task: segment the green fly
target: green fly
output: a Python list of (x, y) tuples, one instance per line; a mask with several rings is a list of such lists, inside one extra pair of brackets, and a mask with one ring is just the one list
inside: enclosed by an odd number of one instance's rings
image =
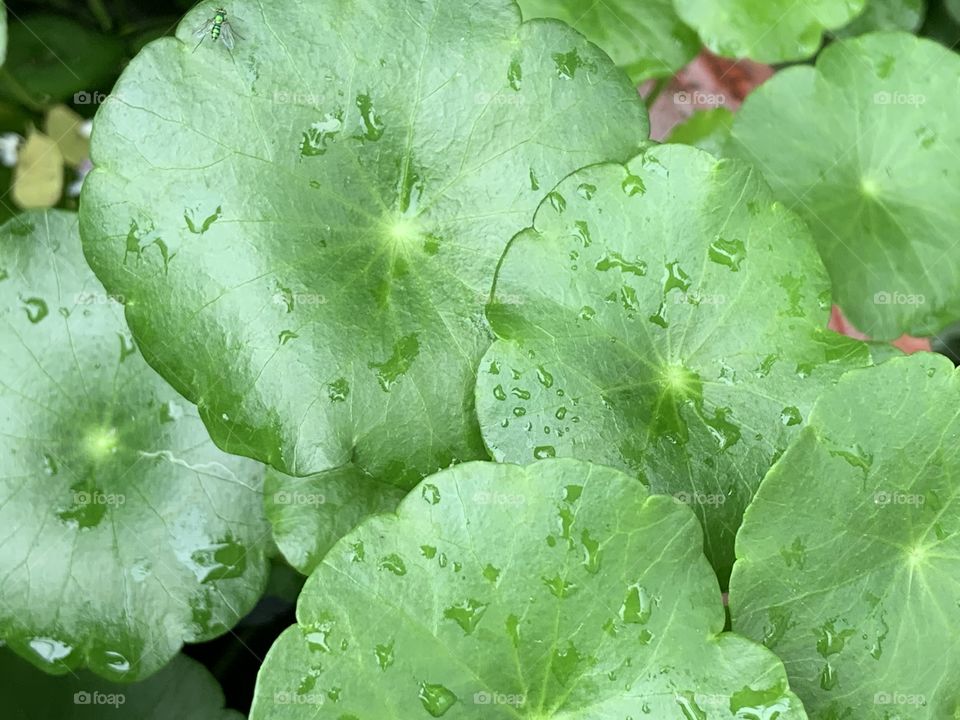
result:
[(232, 51), (235, 45), (234, 36), (243, 37), (233, 30), (230, 23), (227, 19), (227, 14), (226, 10), (222, 8), (218, 8), (215, 12), (214, 16), (195, 32), (195, 36), (201, 37), (193, 52), (195, 52), (199, 47), (208, 35), (215, 44), (217, 40), (221, 40), (228, 50)]

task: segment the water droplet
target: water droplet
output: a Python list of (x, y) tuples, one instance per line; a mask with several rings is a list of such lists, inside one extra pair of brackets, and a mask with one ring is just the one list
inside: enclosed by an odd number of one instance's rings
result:
[(534, 448), (533, 454), (534, 458), (539, 460), (552, 458), (556, 458), (556, 451), (554, 446), (547, 445), (543, 446), (538, 446)]
[(580, 196), (587, 200), (591, 200), (598, 189), (595, 185), (587, 183), (582, 183), (578, 185), (577, 191)]
[(226, 579), (241, 577), (246, 570), (247, 550), (241, 543), (230, 536), (206, 546), (195, 550), (191, 553), (190, 558), (198, 581), (205, 583)]
[(496, 399), (502, 401), (506, 399), (506, 393), (502, 385), (498, 384), (493, 390), (493, 394)]
[(44, 471), (46, 475), (53, 476), (58, 474), (59, 468), (53, 456), (49, 454), (44, 454), (43, 459)]
[(520, 91), (522, 78), (522, 68), (518, 59), (513, 59), (509, 65), (507, 76), (510, 87), (515, 91)]
[(802, 423), (802, 417), (798, 408), (793, 406), (788, 406), (782, 410), (780, 418), (783, 425), (788, 426), (794, 426)]
[(596, 314), (596, 310), (589, 306), (583, 306), (580, 310), (578, 317), (582, 320), (588, 321), (593, 319)]
[(551, 373), (549, 373), (541, 364), (537, 369), (537, 377), (539, 382), (546, 388), (552, 387), (554, 383), (554, 379)]
[(350, 391), (350, 387), (346, 378), (341, 377), (327, 385), (328, 397), (331, 402), (341, 402), (345, 401)]
[(538, 179), (533, 168), (530, 168), (529, 173), (530, 185), (532, 191), (536, 191), (540, 189), (540, 187)]
[(645, 624), (649, 621), (653, 607), (653, 602), (647, 590), (639, 584), (634, 584), (628, 587), (627, 594), (619, 611), (619, 617), (624, 623), (633, 624)]
[(421, 496), (428, 504), (437, 505), (440, 501), (440, 492), (437, 486), (433, 484), (425, 484), (422, 488)]
[(380, 644), (375, 647), (375, 654), (378, 665), (381, 670), (385, 670), (394, 664), (394, 647), (395, 641), (392, 640), (388, 643), (384, 644)]
[(714, 413), (713, 417), (701, 416), (705, 425), (718, 444), (721, 451), (725, 451), (730, 447), (736, 444), (741, 439), (741, 432), (739, 426), (729, 422), (727, 418), (731, 413), (730, 408), (717, 408)]
[(551, 56), (555, 64), (558, 77), (562, 79), (573, 79), (578, 71), (584, 64), (576, 49), (573, 49), (566, 53), (556, 53)]
[(379, 563), (379, 568), (383, 570), (387, 570), (397, 576), (403, 576), (407, 572), (405, 564), (402, 558), (396, 554), (391, 554), (382, 558)]
[(363, 129), (363, 133), (361, 137), (369, 141), (378, 141), (382, 136), (384, 132), (384, 125), (381, 119), (376, 113), (372, 100), (369, 95), (363, 94), (359, 94), (356, 98), (356, 105), (360, 112)]
[(495, 584), (499, 579), (501, 571), (499, 568), (497, 568), (490, 564), (488, 564), (483, 570), (483, 575), (485, 579)]
[(559, 599), (563, 599), (570, 596), (575, 592), (577, 587), (575, 583), (565, 580), (558, 575), (553, 578), (541, 578), (543, 582), (553, 595)]
[(368, 362), (368, 368), (377, 370), (377, 377), (381, 387), (385, 392), (389, 392), (392, 387), (410, 368), (420, 352), (419, 342), (416, 336), (412, 334), (401, 338), (394, 343), (392, 356), (382, 363)]
[(27, 298), (22, 301), (25, 307), (25, 311), (30, 322), (35, 324), (40, 322), (49, 315), (49, 310), (45, 301), (39, 298)]
[(583, 565), (589, 573), (595, 574), (599, 571), (601, 558), (600, 549), (600, 542), (590, 537), (589, 530), (584, 530), (581, 536), (581, 541), (584, 551), (584, 556)]
[(444, 610), (443, 615), (447, 620), (452, 620), (458, 624), (467, 636), (472, 634), (476, 627), (478, 625), (490, 604), (484, 603), (474, 599), (468, 599)]
[(332, 114), (327, 114), (323, 120), (313, 123), (303, 132), (300, 147), (300, 153), (302, 157), (315, 157), (325, 154), (328, 149), (328, 143), (334, 140), (342, 129), (342, 110)]
[(293, 339), (299, 338), (299, 336), (296, 332), (289, 330), (284, 330), (279, 333), (279, 344), (283, 345)]
[(647, 264), (638, 258), (634, 261), (628, 261), (619, 253), (613, 252), (606, 255), (596, 263), (595, 268), (599, 271), (608, 271), (612, 269), (618, 269), (622, 272), (626, 273), (630, 273), (640, 277), (646, 276), (647, 270)]
[(639, 195), (643, 195), (646, 191), (645, 185), (642, 179), (638, 176), (632, 174), (628, 174), (621, 184), (622, 191), (629, 197)]
[(443, 685), (421, 682), (420, 685), (418, 696), (423, 706), (430, 715), (434, 717), (442, 717), (458, 700), (457, 696)]
[(746, 249), (744, 244), (740, 239), (728, 240), (719, 238), (709, 246), (708, 253), (709, 259), (713, 262), (730, 268), (730, 270), (735, 272), (739, 271), (746, 256)]
[(437, 548), (433, 546), (424, 544), (420, 546), (421, 555), (427, 559), (432, 559), (436, 556), (437, 552)]
[(28, 645), (38, 659), (44, 663), (50, 665), (58, 665), (68, 658), (74, 653), (74, 649), (71, 645), (56, 639), (49, 637), (36, 637), (28, 640)]
[(531, 397), (531, 393), (523, 388), (513, 387), (511, 391), (513, 395), (519, 399), (524, 400), (529, 400)]
[(684, 716), (684, 720), (709, 720), (706, 712), (700, 707), (696, 701), (694, 692), (689, 691), (679, 692), (675, 695), (675, 700)]
[(828, 661), (824, 666), (821, 671), (819, 678), (820, 682), (820, 687), (824, 690), (829, 691), (836, 687), (838, 680), (836, 669)]
[(584, 657), (577, 650), (572, 641), (568, 641), (567, 647), (562, 649), (558, 648), (554, 650), (551, 670), (561, 685), (567, 685), (576, 672), (578, 666)]
[(816, 647), (818, 652), (823, 658), (827, 658), (831, 655), (838, 654), (843, 651), (847, 640), (857, 632), (851, 628), (844, 629), (839, 631), (835, 630), (835, 621), (829, 621), (819, 628), (819, 632)]
[(565, 199), (558, 191), (552, 191), (546, 196), (552, 208), (558, 213), (562, 213), (565, 211), (567, 204)]

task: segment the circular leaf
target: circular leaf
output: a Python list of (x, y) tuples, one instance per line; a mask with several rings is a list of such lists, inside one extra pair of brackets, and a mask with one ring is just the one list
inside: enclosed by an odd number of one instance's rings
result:
[(870, 32), (885, 30), (903, 30), (912, 32), (918, 30), (923, 22), (926, 11), (926, 5), (924, 0), (867, 0), (866, 10), (852, 22), (834, 33), (837, 37), (852, 37)]
[(174, 656), (184, 641), (203, 641), (225, 632), (255, 604), (266, 581), (268, 532), (262, 513), (261, 470), (257, 463), (223, 454), (210, 441), (196, 412), (146, 366), (127, 334), (120, 305), (108, 297), (83, 261), (75, 215), (63, 212), (35, 212), (16, 217), (0, 229), (0, 359), (5, 374), (0, 382), (0, 625), (0, 634), (13, 650), (48, 672), (59, 674), (83, 665), (112, 680), (132, 681), (156, 671)]
[(893, 339), (905, 332), (920, 336), (933, 334), (960, 316), (960, 256), (953, 252), (960, 226), (960, 183), (956, 182), (960, 135), (955, 119), (960, 110), (956, 86), (960, 58), (938, 44), (901, 33), (877, 33), (833, 44), (822, 53), (815, 68), (804, 66), (782, 71), (752, 94), (736, 117), (728, 152), (753, 161), (770, 182), (776, 196), (807, 219), (832, 279), (836, 301), (857, 328), (878, 339)]
[(960, 468), (959, 379), (946, 358), (922, 354), (890, 361), (871, 370), (851, 372), (818, 402), (807, 426), (763, 482), (745, 517), (737, 542), (737, 561), (730, 584), (733, 628), (763, 642), (783, 658), (796, 688), (814, 718), (955, 718), (960, 710), (960, 653), (956, 644), (960, 567), (960, 512), (956, 478)]
[(697, 31), (704, 44), (713, 52), (726, 57), (748, 58), (765, 63), (777, 63), (805, 59), (815, 54), (821, 45), (824, 32), (847, 24), (864, 10), (866, 0), (753, 0), (674, 0), (674, 5), (680, 18)]
[(183, 720), (242, 720), (242, 715), (234, 711), (223, 709), (223, 694), (216, 681), (202, 665), (182, 655), (176, 656), (171, 663), (149, 679), (134, 685), (122, 685), (107, 682), (85, 671), (60, 678), (52, 678), (4, 651), (0, 651), (0, 671), (7, 687), (4, 696), (5, 709), (13, 712), (12, 720), (115, 720), (119, 718), (177, 718)]
[(695, 32), (681, 22), (674, 9), (671, 0), (644, 0), (640, 1), (608, 0), (601, 2), (590, 0), (518, 0), (525, 18), (552, 17), (567, 22), (601, 47), (617, 64), (625, 69), (636, 84), (652, 78), (671, 76), (695, 57), (700, 48), (699, 40)]
[(717, 159), (690, 146), (668, 145), (652, 148), (625, 166), (609, 164), (583, 169), (564, 180), (539, 209), (533, 227), (513, 239), (500, 265), (488, 317), (498, 338), (482, 361), (477, 386), (477, 407), (485, 440), (495, 459), (525, 463), (542, 457), (571, 456), (619, 467), (641, 477), (656, 492), (674, 495), (692, 504), (706, 529), (706, 551), (724, 584), (733, 561), (733, 541), (743, 510), (772, 461), (799, 427), (820, 390), (848, 367), (867, 362), (867, 346), (824, 330), (830, 311), (827, 279), (802, 221), (773, 200), (763, 179), (745, 163)]
[(261, 671), (251, 716), (253, 720), (444, 717), (448, 720), (528, 718), (708, 717), (714, 720), (750, 717), (806, 718), (788, 687), (779, 661), (765, 649), (722, 631), (725, 617), (716, 579), (702, 554), (702, 533), (691, 511), (668, 497), (649, 497), (641, 484), (617, 471), (570, 460), (552, 460), (525, 467), (469, 462), (425, 479), (402, 503), (397, 515), (373, 517), (339, 542), (307, 581), (298, 606), (298, 625), (287, 630), (273, 646)]
[(436, 468), (484, 455), (471, 405), (475, 366), (490, 340), (481, 315), (497, 262), (510, 235), (525, 225), (546, 188), (577, 167), (603, 158), (630, 155), (648, 130), (645, 110), (632, 85), (599, 50), (560, 22), (520, 23), (517, 5), (506, 0), (469, 4), (425, 0), (416, 4), (340, 2), (334, 13), (296, 2), (262, 4), (249, 0), (232, 4), (238, 37), (234, 51), (209, 41), (193, 51), (192, 31), (210, 11), (208, 6), (188, 15), (175, 39), (162, 39), (140, 52), (97, 117), (92, 153), (96, 168), (85, 183), (82, 223), (88, 257), (109, 290), (127, 297), (127, 318), (149, 362), (199, 407), (215, 441), (229, 451), (257, 457), (294, 476), (320, 472), (354, 461), (366, 473), (408, 487)]
[(265, 485), (266, 514), (273, 528), (274, 539), (287, 561), (304, 574), (310, 574), (335, 542), (371, 514), (393, 511), (405, 494), (401, 489), (375, 480), (351, 465), (341, 468), (301, 478), (288, 476), (271, 469), (267, 471)]

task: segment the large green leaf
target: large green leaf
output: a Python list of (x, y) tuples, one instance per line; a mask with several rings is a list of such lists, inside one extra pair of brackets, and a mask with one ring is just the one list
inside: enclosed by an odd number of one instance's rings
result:
[(48, 672), (59, 674), (83, 665), (112, 680), (132, 681), (156, 671), (174, 656), (184, 641), (201, 641), (223, 633), (255, 604), (266, 581), (268, 533), (262, 510), (260, 465), (221, 453), (210, 440), (195, 410), (153, 373), (138, 353), (123, 323), (121, 306), (106, 294), (84, 262), (74, 213), (34, 212), (18, 216), (0, 229), (0, 519), (0, 636), (18, 653)]
[(898, 30), (915, 31), (922, 25), (926, 10), (925, 0), (867, 0), (867, 6), (863, 13), (848, 25), (835, 32), (837, 37), (850, 37), (880, 30)]
[(867, 346), (827, 331), (829, 291), (826, 275), (802, 221), (773, 200), (763, 179), (746, 163), (718, 159), (686, 145), (664, 145), (649, 150), (625, 166), (609, 164), (587, 168), (563, 180), (538, 211), (533, 227), (513, 239), (501, 263), (488, 316), (498, 339), (482, 361), (477, 388), (477, 406), (485, 439), (495, 459), (525, 463), (541, 457), (573, 456), (622, 468), (642, 478), (653, 490), (690, 501), (706, 528), (706, 550), (724, 585), (733, 561), (733, 543), (742, 512), (772, 461), (796, 433), (819, 391), (850, 365), (869, 362)]
[(524, 467), (486, 463), (467, 463), (428, 478), (403, 501), (397, 514), (373, 517), (340, 541), (308, 580), (298, 604), (298, 624), (279, 637), (259, 674), (252, 720), (443, 717), (448, 720), (513, 718), (587, 720), (599, 718), (806, 718), (787, 685), (782, 664), (767, 650), (723, 631), (725, 615), (716, 578), (702, 555), (702, 532), (691, 511), (671, 498), (649, 496), (641, 484), (617, 471), (572, 460), (551, 460)]
[(633, 81), (638, 83), (654, 77), (670, 76), (690, 61), (698, 52), (700, 45), (697, 35), (679, 19), (670, 0), (606, 0), (599, 2), (595, 0), (518, 0), (525, 18), (552, 17), (567, 22), (600, 46), (619, 65), (629, 73)]
[(892, 360), (877, 368), (851, 373), (817, 403), (808, 425), (764, 481), (746, 514), (737, 542), (737, 561), (731, 582), (733, 628), (767, 644), (785, 661), (793, 683), (815, 719), (889, 720), (893, 718), (943, 720), (960, 717), (960, 650), (956, 644), (960, 593), (960, 507), (957, 478), (960, 473), (960, 380), (947, 359), (926, 354)]
[(197, 402), (216, 442), (230, 451), (254, 456), (293, 476), (337, 468), (352, 460), (367, 473), (408, 485), (450, 462), (484, 456), (471, 404), (476, 363), (490, 342), (482, 315), (497, 261), (512, 233), (525, 226), (544, 192), (571, 170), (598, 159), (627, 157), (647, 134), (647, 116), (634, 88), (598, 49), (557, 20), (520, 23), (518, 7), (508, 0), (468, 4), (446, 0), (373, 4), (351, 0), (313, 4), (245, 1), (231, 4), (241, 35), (233, 52), (209, 41), (195, 51), (191, 31), (212, 9), (208, 4), (187, 16), (176, 38), (157, 40), (133, 61), (97, 118), (92, 153), (97, 166), (84, 187), (82, 226), (88, 259), (110, 291), (126, 296), (128, 320), (149, 362), (186, 396)]
[(405, 493), (399, 488), (377, 481), (351, 465), (306, 477), (292, 477), (271, 469), (267, 471), (265, 486), (266, 514), (273, 527), (274, 539), (286, 559), (303, 574), (310, 574), (334, 543), (369, 515), (394, 510)]
[(867, 0), (730, 0), (673, 0), (679, 17), (696, 30), (706, 46), (719, 55), (740, 58), (744, 57), (768, 64), (809, 58), (821, 47), (824, 31), (838, 28), (848, 23), (863, 11)]
[(929, 336), (960, 316), (960, 256), (955, 247), (960, 227), (960, 188), (957, 159), (960, 154), (960, 97), (955, 90), (960, 58), (939, 44), (902, 33), (876, 33), (830, 45), (819, 57), (816, 67), (794, 67), (775, 76), (750, 96), (735, 119), (729, 152), (754, 162), (771, 184), (777, 197), (807, 219), (832, 279), (835, 299), (858, 329), (880, 339), (892, 339), (903, 333)]
[(5, 651), (0, 651), (0, 675), (4, 680), (4, 717), (8, 720), (122, 720), (129, 718), (139, 720), (242, 720), (242, 714), (223, 709), (223, 693), (212, 676), (201, 665), (182, 655), (175, 657), (171, 663), (149, 679), (133, 685), (122, 685), (108, 682), (85, 671), (54, 679)]

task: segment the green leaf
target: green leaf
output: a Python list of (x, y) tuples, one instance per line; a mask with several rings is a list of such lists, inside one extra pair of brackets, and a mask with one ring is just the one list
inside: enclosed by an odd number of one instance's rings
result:
[(5, 683), (4, 709), (13, 712), (12, 720), (115, 720), (119, 718), (177, 718), (181, 720), (242, 720), (243, 716), (234, 711), (223, 709), (223, 694), (216, 681), (202, 665), (183, 655), (175, 656), (171, 663), (147, 680), (133, 685), (123, 685), (108, 682), (90, 673), (81, 671), (56, 679), (33, 668), (6, 651), (0, 651), (0, 671)]
[(722, 155), (730, 133), (734, 115), (729, 109), (722, 107), (703, 111), (696, 111), (684, 122), (675, 127), (665, 142), (691, 145), (706, 151), (718, 157)]
[(449, 720), (516, 718), (570, 718), (677, 717), (722, 719), (763, 716), (791, 720), (807, 717), (788, 687), (781, 663), (767, 650), (723, 631), (725, 616), (716, 579), (702, 554), (702, 533), (691, 511), (669, 497), (649, 497), (641, 484), (617, 471), (570, 460), (552, 460), (525, 467), (487, 463), (466, 463), (428, 478), (407, 496), (396, 515), (373, 517), (339, 542), (309, 578), (298, 603), (298, 624), (279, 637), (260, 672), (251, 716), (252, 720), (443, 717)]
[(363, 472), (405, 487), (450, 462), (485, 456), (471, 406), (475, 369), (490, 340), (482, 315), (497, 262), (508, 239), (527, 223), (544, 192), (572, 170), (589, 162), (629, 156), (648, 133), (647, 113), (629, 80), (594, 46), (556, 20), (521, 23), (514, 2), (339, 3), (336, 12), (318, 12), (312, 4), (233, 2), (238, 40), (232, 53), (221, 43), (206, 42), (194, 51), (193, 31), (210, 12), (209, 5), (188, 15), (175, 38), (160, 39), (137, 56), (98, 115), (91, 154), (97, 167), (84, 184), (82, 226), (88, 259), (109, 290), (127, 298), (127, 318), (148, 360), (184, 395), (197, 403), (216, 443), (229, 451), (256, 457), (291, 475), (308, 475), (354, 462)]
[(74, 213), (28, 212), (0, 227), (0, 364), (4, 369), (0, 390), (0, 634), (13, 650), (49, 673), (61, 674), (83, 665), (112, 680), (133, 681), (156, 671), (174, 656), (183, 643), (209, 639), (227, 631), (255, 604), (266, 582), (269, 531), (262, 514), (261, 469), (256, 463), (224, 454), (211, 443), (196, 412), (146, 366), (127, 332), (119, 303), (108, 297), (84, 262)]
[(890, 361), (877, 368), (849, 373), (816, 406), (805, 430), (767, 476), (746, 514), (737, 542), (737, 561), (731, 582), (733, 628), (763, 642), (784, 660), (794, 685), (814, 718), (954, 718), (960, 709), (960, 691), (956, 671), (960, 655), (955, 641), (960, 591), (960, 513), (956, 479), (960, 470), (959, 429), (960, 381), (950, 362), (937, 355), (920, 354)]
[(8, 37), (7, 11), (4, 2), (0, 1), (0, 68), (6, 60)]
[(960, 0), (945, 0), (945, 6), (952, 17), (958, 22), (960, 22)]
[(866, 346), (825, 330), (829, 315), (829, 284), (806, 229), (798, 218), (773, 200), (760, 174), (742, 162), (719, 159), (684, 145), (666, 145), (652, 148), (625, 166), (608, 164), (585, 169), (565, 179), (539, 209), (533, 227), (513, 239), (500, 265), (488, 317), (498, 338), (481, 363), (476, 400), (484, 438), (495, 459), (524, 463), (543, 457), (571, 456), (618, 467), (642, 478), (656, 492), (674, 495), (691, 503), (706, 528), (706, 551), (724, 585), (733, 561), (733, 542), (742, 512), (766, 471), (801, 425), (815, 397), (846, 368), (868, 362)]
[(273, 527), (274, 539), (287, 561), (303, 573), (309, 575), (335, 542), (371, 514), (393, 511), (405, 493), (399, 488), (379, 482), (350, 465), (342, 468), (302, 478), (292, 477), (271, 469), (267, 471), (265, 486), (266, 514)]
[(701, 48), (696, 33), (680, 21), (670, 0), (644, 0), (640, 2), (624, 0), (607, 0), (603, 3), (592, 0), (518, 0), (525, 19), (551, 17), (567, 22), (601, 47), (617, 64), (625, 69), (636, 84), (652, 78), (671, 76), (693, 58)]
[(934, 42), (902, 33), (877, 33), (833, 44), (820, 55), (816, 67), (795, 67), (776, 75), (752, 94), (736, 116), (728, 152), (754, 162), (771, 184), (777, 197), (807, 219), (832, 279), (835, 299), (856, 328), (877, 339), (893, 339), (905, 332), (919, 337), (935, 333), (960, 315), (960, 257), (953, 251), (960, 228), (960, 183), (956, 182), (960, 135), (955, 119), (960, 112), (960, 101), (955, 91), (960, 57)]
[(3, 70), (0, 74), (0, 96), (19, 102), (35, 110), (72, 98), (80, 106), (102, 101), (100, 89), (110, 84), (117, 71), (123, 52), (122, 43), (112, 36), (98, 33), (66, 17), (40, 14), (10, 23), (8, 50)]
[(704, 44), (715, 53), (726, 57), (747, 58), (766, 63), (777, 63), (809, 58), (820, 48), (825, 31), (841, 27), (863, 12), (866, 0), (753, 0), (673, 0), (679, 17), (697, 31)]
[(913, 32), (919, 29), (923, 22), (926, 11), (926, 4), (924, 0), (867, 0), (866, 10), (852, 22), (834, 33), (838, 37), (852, 37), (870, 32), (886, 30), (902, 30)]

